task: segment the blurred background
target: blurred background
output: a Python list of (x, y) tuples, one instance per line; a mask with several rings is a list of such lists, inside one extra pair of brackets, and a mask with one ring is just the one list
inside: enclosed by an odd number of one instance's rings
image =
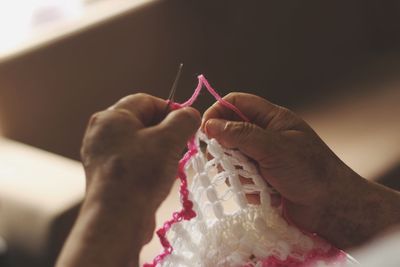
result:
[[(143, 91), (166, 99), (179, 62), (184, 62), (185, 66), (176, 99), (182, 101), (189, 97), (197, 83), (196, 76), (202, 72), (221, 95), (233, 91), (242, 91), (260, 95), (276, 103), (290, 108), (304, 117), (339, 156), (351, 167), (368, 179), (375, 180), (398, 189), (400, 182), (400, 2), (395, 0), (340, 0), (330, 1), (308, 0), (255, 0), (251, 1), (171, 0), (0, 0), (0, 151), (0, 266), (52, 266), (66, 236), (76, 216), (84, 191), (84, 176), (79, 163), (79, 148), (87, 120), (91, 114), (109, 106), (123, 96)], [(176, 200), (172, 196), (161, 208), (158, 215), (159, 222), (175, 208)], [(205, 92), (195, 106), (203, 111), (215, 101)], [(143, 251), (142, 260), (149, 260), (157, 249), (155, 240)]]

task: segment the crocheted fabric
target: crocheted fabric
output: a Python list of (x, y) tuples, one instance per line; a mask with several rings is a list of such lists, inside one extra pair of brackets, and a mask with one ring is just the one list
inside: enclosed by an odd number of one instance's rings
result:
[[(164, 248), (163, 252), (154, 259), (152, 263), (143, 265), (147, 267), (155, 266), (164, 267), (212, 267), (216, 266), (275, 267), (327, 266), (334, 261), (335, 266), (344, 266), (347, 260), (346, 254), (314, 235), (304, 233), (294, 225), (290, 225), (283, 217), (282, 205), (273, 205), (272, 196), (277, 196), (277, 192), (266, 183), (259, 173), (256, 165), (239, 151), (224, 148), (214, 139), (209, 139), (199, 130), (195, 137), (188, 142), (188, 151), (180, 162), (178, 175), (181, 181), (181, 193), (182, 210), (174, 213), (172, 219), (166, 222), (157, 233)], [(225, 106), (237, 112), (240, 117), (247, 119), (239, 110), (234, 109), (221, 99), (206, 81), (204, 77), (200, 74), (198, 86), (193, 97), (188, 101), (182, 104), (175, 104), (175, 108), (191, 105), (204, 85)], [(250, 194), (258, 199), (259, 204), (251, 204), (245, 196)]]

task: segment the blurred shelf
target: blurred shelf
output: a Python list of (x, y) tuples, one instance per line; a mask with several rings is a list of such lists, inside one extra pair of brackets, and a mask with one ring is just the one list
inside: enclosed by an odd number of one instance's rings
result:
[(21, 1), (21, 3), (11, 1), (1, 3), (0, 18), (1, 25), (0, 28), (0, 63), (14, 57), (51, 43), (113, 18), (124, 14), (140, 7), (155, 0), (103, 0), (87, 1), (75, 0), (73, 1), (57, 1), (49, 2), (43, 1), (41, 6), (35, 5)]

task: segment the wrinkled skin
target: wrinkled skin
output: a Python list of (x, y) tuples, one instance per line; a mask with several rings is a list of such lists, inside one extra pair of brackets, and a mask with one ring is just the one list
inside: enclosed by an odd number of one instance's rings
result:
[[(149, 240), (154, 229), (155, 211), (168, 194), (175, 178), (179, 161), (186, 143), (200, 126), (200, 114), (195, 109), (186, 108), (170, 112), (165, 118), (166, 101), (146, 94), (135, 94), (122, 99), (110, 108), (92, 116), (84, 137), (81, 152), (87, 183), (86, 195), (78, 218), (57, 262), (57, 267), (95, 267), (138, 266), (139, 253), (143, 245)], [(397, 192), (363, 179), (348, 167), (333, 153), (307, 124), (292, 112), (253, 95), (238, 93), (232, 93), (223, 98), (236, 106), (249, 118), (251, 122), (243, 122), (231, 111), (216, 103), (204, 113), (202, 127), (210, 138), (215, 138), (225, 147), (238, 149), (256, 162), (262, 175), (284, 198), (287, 217), (302, 228), (318, 233), (341, 248), (358, 245), (390, 226), (400, 222), (400, 197)]]
[[(385, 227), (399, 222), (400, 203), (398, 193), (363, 179), (339, 159), (320, 138), (307, 123), (290, 110), (271, 103), (264, 99), (254, 95), (242, 93), (232, 93), (223, 98), (244, 113), (251, 122), (242, 122), (235, 113), (216, 103), (206, 111), (203, 117), (203, 128), (210, 138), (215, 138), (225, 147), (238, 149), (257, 163), (262, 176), (284, 197), (285, 214), (289, 220), (306, 230), (320, 234), (341, 248), (349, 247), (360, 244)], [(250, 198), (252, 202), (257, 202), (257, 198)], [(375, 218), (378, 213), (382, 216)]]

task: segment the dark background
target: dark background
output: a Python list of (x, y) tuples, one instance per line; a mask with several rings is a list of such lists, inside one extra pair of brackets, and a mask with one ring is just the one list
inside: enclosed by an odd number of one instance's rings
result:
[[(166, 98), (179, 62), (184, 62), (185, 66), (177, 97), (177, 101), (183, 101), (191, 94), (196, 83), (196, 75), (203, 72), (214, 87), (222, 94), (232, 91), (243, 91), (258, 94), (270, 100), (294, 109), (333, 97), (344, 97), (349, 83), (379, 83), (397, 77), (399, 64), (400, 40), (400, 2), (392, 0), (376, 1), (369, 0), (357, 1), (299, 1), (295, 0), (277, 1), (218, 1), (170, 0), (156, 2), (118, 18), (42, 48), (0, 64), (0, 119), (2, 131), (5, 136), (75, 159), (79, 159), (79, 147), (86, 123), (91, 113), (105, 108), (123, 96), (138, 92), (146, 92)], [(197, 106), (203, 110), (214, 101), (204, 94)]]

